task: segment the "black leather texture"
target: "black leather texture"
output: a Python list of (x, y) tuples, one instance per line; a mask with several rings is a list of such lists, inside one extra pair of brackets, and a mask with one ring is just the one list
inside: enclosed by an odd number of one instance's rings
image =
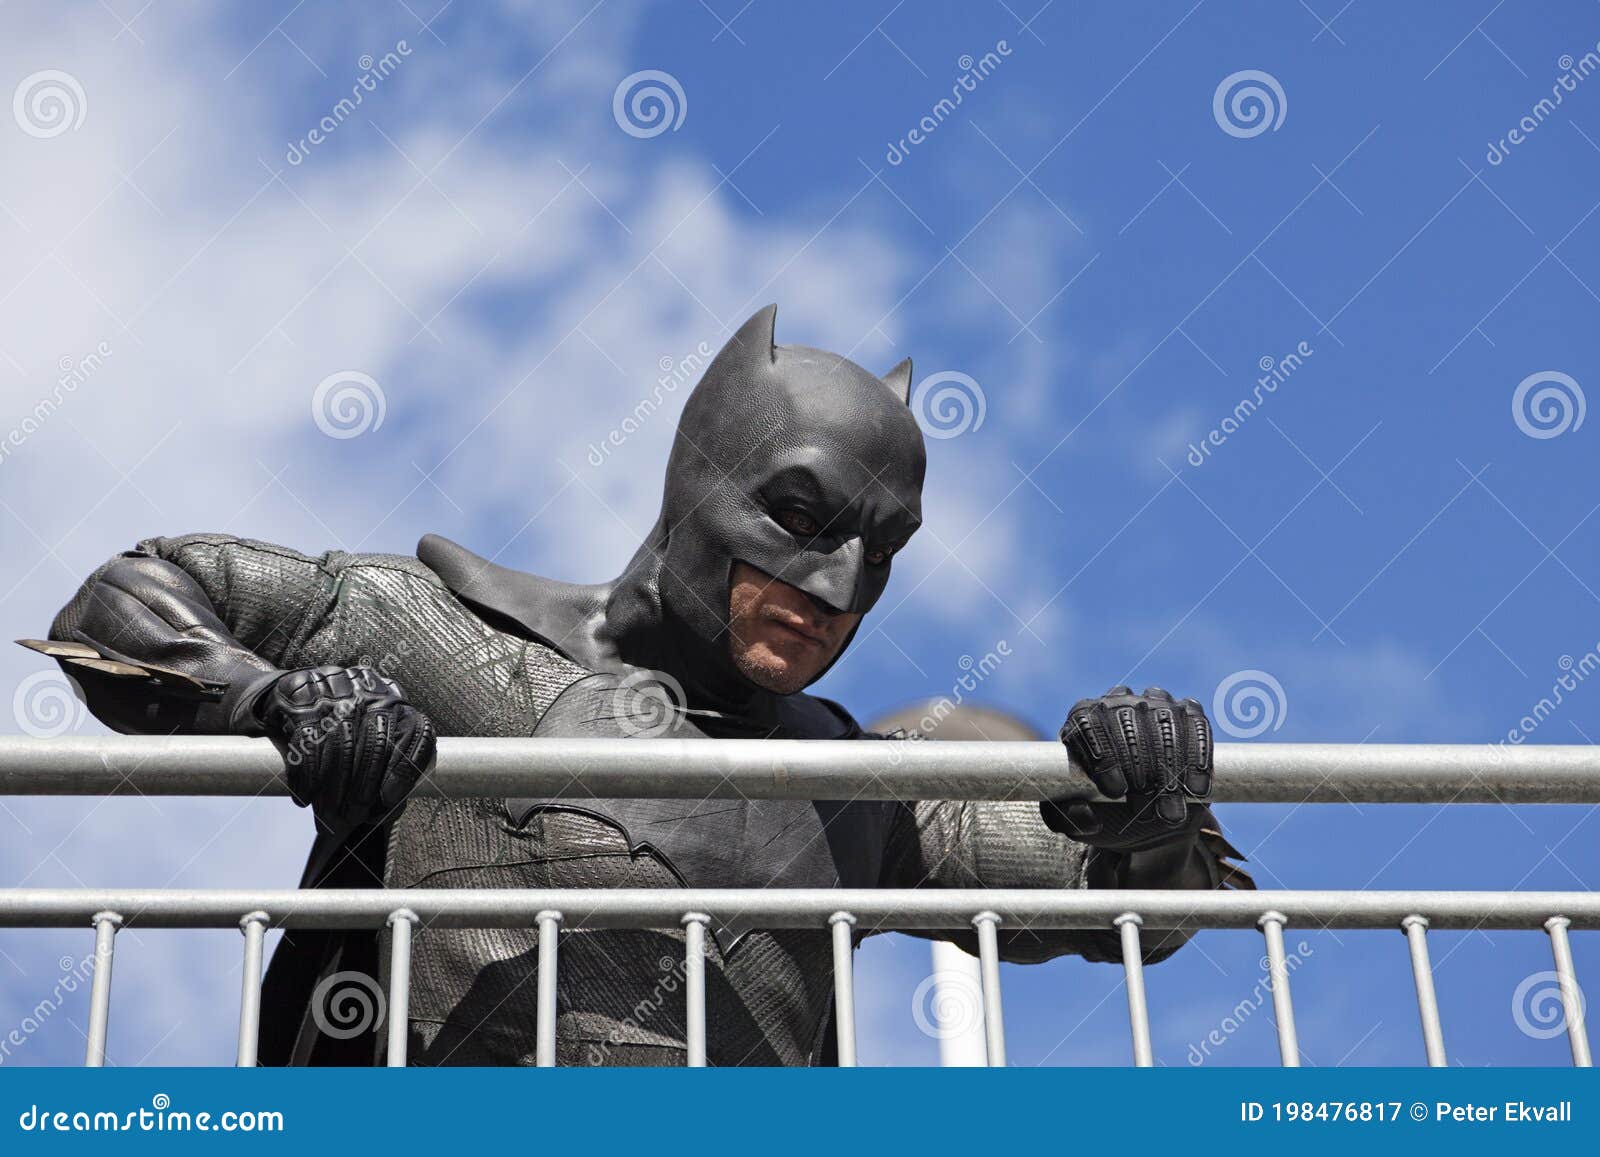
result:
[(1044, 801), (1041, 816), (1051, 828), (1098, 847), (1120, 851), (1142, 850), (1190, 838), (1203, 826), (1217, 826), (1205, 805), (1211, 793), (1213, 746), (1211, 726), (1200, 704), (1191, 699), (1177, 701), (1161, 687), (1148, 687), (1141, 695), (1118, 685), (1099, 698), (1079, 700), (1071, 709), (1060, 734), (1075, 762), (1086, 771), (1103, 795), (1114, 797), (1114, 802)]

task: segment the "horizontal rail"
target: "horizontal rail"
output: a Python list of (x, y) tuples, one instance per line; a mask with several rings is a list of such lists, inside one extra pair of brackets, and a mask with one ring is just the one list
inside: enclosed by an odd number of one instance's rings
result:
[(116, 912), (126, 928), (237, 928), (244, 913), (265, 912), (269, 926), (308, 929), (381, 928), (398, 909), (412, 912), (425, 927), (533, 928), (543, 913), (560, 912), (563, 928), (659, 928), (679, 926), (686, 913), (706, 913), (721, 921), (763, 928), (828, 928), (831, 916), (843, 910), (856, 917), (859, 930), (934, 930), (971, 928), (974, 913), (995, 913), (1001, 928), (1110, 929), (1124, 913), (1137, 912), (1147, 929), (1254, 928), (1269, 911), (1289, 926), (1344, 929), (1399, 928), (1408, 915), (1425, 915), (1430, 929), (1536, 929), (1555, 916), (1576, 929), (1600, 929), (1600, 892), (1369, 891), (1263, 891), (895, 889), (709, 889), (525, 890), (512, 889), (190, 890), (0, 889), (0, 927), (88, 927), (96, 913)]
[[(876, 800), (1098, 798), (1091, 783), (1055, 742), (831, 742), (780, 740), (513, 739), (452, 737), (440, 739), (437, 768), (418, 788), (419, 793), (459, 797), (866, 799)], [(1217, 745), (1215, 795), (1220, 801), (1271, 803), (1600, 803), (1600, 747), (1582, 745), (1501, 747), (1488, 744), (1232, 744)], [(40, 739), (0, 736), (0, 795), (286, 795), (282, 758), (265, 738), (116, 736)]]
[(1154, 1064), (1139, 930), (1258, 927), (1265, 936), (1281, 1062), (1294, 1067), (1301, 1063), (1284, 938), (1286, 925), (1404, 929), (1411, 958), (1428, 1063), (1448, 1064), (1426, 940), (1428, 928), (1542, 928), (1549, 934), (1573, 1064), (1586, 1068), (1592, 1060), (1568, 935), (1570, 927), (1600, 928), (1600, 897), (1594, 893), (1378, 892), (1264, 892), (773, 889), (468, 890), (464, 889), (245, 891), (0, 889), (0, 927), (93, 926), (95, 960), (85, 1064), (105, 1064), (115, 937), (121, 927), (220, 928), (236, 922), (246, 936), (237, 1057), (242, 1067), (258, 1061), (262, 940), (267, 926), (331, 929), (390, 927), (387, 1064), (407, 1064), (413, 928), (420, 926), (537, 928), (538, 957), (534, 1060), (542, 1068), (558, 1063), (561, 942), (566, 929), (684, 927), (685, 1062), (693, 1068), (708, 1065), (707, 934), (714, 922), (757, 928), (829, 928), (833, 944), (836, 1040), (840, 1065), (856, 1064), (853, 943), (858, 930), (976, 930), (986, 1059), (990, 1066), (1006, 1065), (999, 962), (1001, 929), (1117, 928), (1121, 937), (1134, 1064)]

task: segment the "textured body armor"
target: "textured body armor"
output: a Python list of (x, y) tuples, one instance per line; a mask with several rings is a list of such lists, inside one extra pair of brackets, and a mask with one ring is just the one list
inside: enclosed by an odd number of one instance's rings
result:
[[(704, 859), (689, 870), (708, 886), (1082, 887), (1094, 884), (1096, 852), (1044, 828), (1031, 801), (811, 804), (804, 801), (519, 801), (418, 797), (406, 803), (389, 824), (331, 848), (320, 839), (307, 869), (306, 886), (607, 888), (683, 886), (687, 875), (659, 848), (665, 843), (714, 852), (732, 826), (781, 840), (796, 827), (846, 849), (843, 873), (832, 857), (725, 857), (716, 873)], [(222, 534), (147, 540), (98, 571), (57, 618), (51, 635), (116, 649), (115, 631), (96, 617), (97, 598), (126, 565), (159, 558), (194, 576), (233, 638), (278, 667), (369, 662), (396, 679), (446, 736), (529, 736), (570, 686), (594, 694), (593, 673), (539, 642), (496, 628), (462, 603), (433, 571), (411, 556), (329, 553), (318, 558)], [(558, 1054), (562, 1064), (681, 1064), (685, 1054), (682, 929), (569, 931), (563, 934), (558, 1002)], [(533, 1058), (537, 933), (533, 930), (421, 928), (413, 941), (411, 1059), (417, 1064), (531, 1064)], [(816, 1064), (830, 1058), (832, 970), (828, 931), (714, 929), (707, 973), (708, 1058), (712, 1064)], [(341, 970), (380, 970), (387, 953), (368, 933), (291, 933), (275, 952), (265, 989), (262, 1059), (266, 1062), (371, 1061), (376, 1040), (335, 1041), (318, 1032), (311, 1003), (318, 980)], [(1071, 952), (1099, 960), (1119, 959), (1115, 932), (1007, 933), (1001, 943), (1007, 959), (1032, 962)], [(118, 719), (113, 699), (129, 695), (129, 681), (74, 671), (97, 713)], [(839, 734), (855, 732), (844, 710), (828, 703), (823, 712)], [(172, 655), (143, 653), (150, 660), (174, 662), (194, 638), (179, 634)], [(1149, 953), (1154, 962), (1183, 942), (1177, 935)], [(165, 706), (147, 702), (145, 715), (158, 716)], [(1102, 884), (1114, 865), (1099, 865)]]

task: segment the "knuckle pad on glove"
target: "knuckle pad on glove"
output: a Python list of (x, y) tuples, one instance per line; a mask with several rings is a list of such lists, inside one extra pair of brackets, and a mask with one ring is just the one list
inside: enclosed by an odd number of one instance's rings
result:
[(1126, 780), (1129, 790), (1136, 791), (1143, 790), (1148, 783), (1151, 757), (1147, 744), (1142, 737), (1138, 713), (1133, 706), (1120, 706), (1110, 712), (1111, 741), (1116, 762)]
[(1188, 749), (1184, 772), (1184, 786), (1192, 794), (1203, 799), (1209, 796), (1212, 783), (1212, 769), (1214, 752), (1213, 738), (1209, 721), (1201, 711), (1190, 711), (1185, 717), (1188, 739)]

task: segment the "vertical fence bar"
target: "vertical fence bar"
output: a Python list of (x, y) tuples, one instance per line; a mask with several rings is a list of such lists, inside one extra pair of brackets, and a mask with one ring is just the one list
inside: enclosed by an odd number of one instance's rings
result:
[(1143, 968), (1140, 935), (1142, 919), (1137, 913), (1128, 912), (1118, 917), (1113, 923), (1120, 930), (1134, 1060), (1136, 1067), (1153, 1067), (1153, 1058)]
[(1544, 926), (1550, 937), (1558, 981), (1563, 1002), (1567, 1033), (1575, 1067), (1592, 1067), (1592, 1060), (1586, 1026), (1584, 998), (1578, 984), (1567, 930), (1571, 921), (1566, 916), (1554, 916), (1547, 920)]
[(1426, 931), (1429, 925), (1427, 918), (1413, 913), (1402, 920), (1401, 925), (1407, 936), (1427, 1060), (1429, 1067), (1444, 1067), (1448, 1064), (1444, 1044), (1439, 1010), (1426, 938)]
[(847, 912), (839, 911), (830, 916), (832, 935), (838, 1063), (840, 1067), (855, 1067), (857, 1063), (855, 1010), (853, 978), (853, 930), (856, 923), (855, 917)]
[(999, 970), (999, 958), (997, 929), (1000, 917), (991, 910), (977, 913), (972, 922), (977, 930), (988, 1066), (1001, 1067), (1006, 1066), (1005, 1043)]
[(91, 918), (95, 931), (95, 961), (90, 998), (91, 1002), (85, 1063), (86, 1067), (101, 1067), (105, 1065), (115, 933), (123, 921), (119, 913), (101, 910)]
[(240, 1012), (236, 1063), (237, 1067), (255, 1067), (257, 1063), (259, 1036), (261, 996), (261, 978), (264, 948), (264, 934), (269, 918), (266, 912), (257, 910), (246, 914), (239, 922), (245, 944), (242, 971)]
[(1287, 918), (1277, 911), (1268, 911), (1259, 918), (1258, 923), (1263, 932), (1267, 947), (1270, 985), (1272, 991), (1281, 1062), (1284, 1067), (1300, 1067), (1299, 1051), (1289, 984), (1289, 973), (1285, 957), (1283, 930)]
[(981, 970), (976, 956), (950, 941), (937, 940), (930, 943), (931, 985), (930, 1006), (932, 1017), (928, 1027), (938, 1038), (941, 1067), (981, 1067), (987, 1064), (987, 1051), (984, 1037), (980, 1002), (975, 995), (981, 992)]
[(91, 1002), (85, 1063), (87, 1067), (101, 1067), (105, 1064), (115, 935), (122, 923), (122, 917), (114, 911), (100, 911), (91, 918), (95, 932), (94, 967), (90, 998)]
[(705, 983), (705, 935), (711, 919), (705, 913), (690, 912), (681, 919), (686, 931), (685, 948), (685, 960), (687, 1019), (687, 1066), (692, 1067), (705, 1067), (707, 1063)]
[(390, 914), (387, 922), (391, 932), (390, 982), (387, 1015), (388, 1020), (387, 1063), (388, 1067), (405, 1067), (408, 1062), (409, 1007), (411, 974), (411, 949), (413, 928), (418, 922), (417, 914), (408, 909), (398, 909)]
[(559, 939), (563, 916), (560, 911), (546, 910), (538, 913), (538, 957), (536, 1003), (536, 1067), (555, 1067), (557, 1062), (558, 982), (558, 959)]

